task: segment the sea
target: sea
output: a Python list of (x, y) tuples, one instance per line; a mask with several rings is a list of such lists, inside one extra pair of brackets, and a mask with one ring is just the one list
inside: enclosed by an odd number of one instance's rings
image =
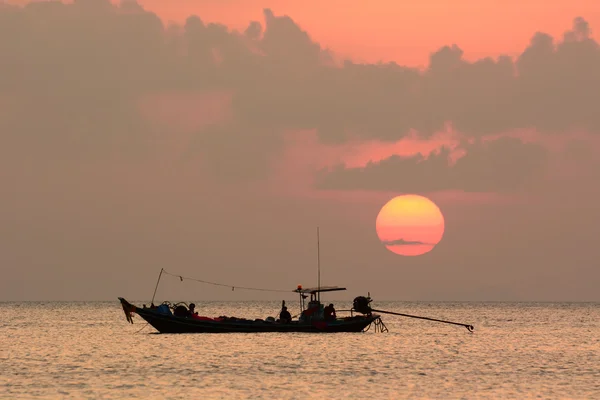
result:
[[(473, 333), (460, 326), (390, 315), (381, 316), (389, 332), (376, 332), (373, 328), (361, 333), (320, 334), (280, 333), (234, 334), (158, 334), (137, 315), (133, 324), (127, 323), (119, 301), (106, 302), (0, 302), (0, 399), (397, 399), (600, 399), (600, 303), (377, 302), (378, 309), (472, 324), (475, 328)], [(199, 315), (256, 318), (277, 317), (280, 301), (213, 302), (196, 301)], [(334, 302), (338, 310), (351, 308), (349, 302)], [(294, 315), (294, 305), (288, 305)]]

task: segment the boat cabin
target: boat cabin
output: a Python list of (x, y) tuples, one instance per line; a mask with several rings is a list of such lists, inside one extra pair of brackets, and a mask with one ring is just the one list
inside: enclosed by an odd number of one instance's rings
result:
[[(300, 299), (300, 321), (319, 320), (324, 319), (324, 307), (320, 300), (320, 294), (323, 292), (339, 291), (346, 290), (346, 288), (334, 286), (326, 286), (315, 288), (303, 288), (300, 284), (295, 291), (295, 292), (299, 293)], [(307, 305), (306, 300), (309, 296), (310, 294), (310, 299)]]

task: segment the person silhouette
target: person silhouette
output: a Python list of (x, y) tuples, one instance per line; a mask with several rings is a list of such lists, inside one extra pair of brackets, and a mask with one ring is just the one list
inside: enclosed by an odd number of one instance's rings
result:
[(290, 323), (292, 319), (291, 315), (287, 309), (287, 307), (285, 306), (283, 306), (279, 316), (280, 318), (280, 322), (285, 323)]
[(324, 308), (324, 319), (327, 320), (334, 320), (337, 318), (334, 306), (333, 304), (329, 304), (328, 306)]

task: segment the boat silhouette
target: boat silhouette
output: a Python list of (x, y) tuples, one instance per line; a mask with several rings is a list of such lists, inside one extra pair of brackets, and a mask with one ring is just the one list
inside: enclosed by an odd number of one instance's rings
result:
[[(368, 330), (373, 323), (375, 332), (384, 332), (388, 331), (380, 316), (374, 312), (462, 326), (472, 333), (473, 325), (413, 315), (374, 309), (369, 305), (372, 301), (369, 295), (355, 297), (351, 310), (342, 310), (351, 314), (345, 317), (337, 317), (335, 313), (325, 313), (325, 308), (321, 302), (321, 293), (347, 290), (345, 287), (331, 286), (321, 286), (320, 271), (320, 256), (319, 229), (317, 229), (318, 286), (314, 288), (304, 288), (300, 285), (294, 290), (299, 296), (300, 311), (298, 320), (293, 320), (289, 314), (287, 318), (276, 319), (270, 316), (265, 319), (252, 319), (222, 316), (214, 318), (199, 316), (193, 310), (192, 304), (180, 303), (172, 304), (166, 301), (158, 306), (154, 306), (154, 300), (162, 275), (167, 274), (177, 277), (183, 282), (182, 276), (169, 273), (161, 268), (150, 306), (137, 307), (120, 296), (119, 299), (128, 322), (133, 323), (133, 314), (137, 314), (160, 333), (223, 333), (246, 332), (305, 332), (316, 333), (361, 332)], [(220, 286), (231, 287), (233, 291), (236, 287), (197, 279), (186, 278), (202, 283)], [(236, 288), (251, 290), (284, 292), (288, 291), (244, 287)], [(282, 311), (286, 309), (284, 300), (282, 304)], [(311, 296), (307, 305), (306, 299)]]

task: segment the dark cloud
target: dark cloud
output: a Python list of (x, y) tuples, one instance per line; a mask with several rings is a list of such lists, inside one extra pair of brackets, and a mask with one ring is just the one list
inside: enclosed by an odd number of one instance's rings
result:
[(376, 163), (372, 162), (361, 168), (346, 168), (343, 164), (328, 170), (321, 170), (317, 177), (317, 187), (323, 189), (351, 190), (355, 189), (406, 192), (426, 192), (456, 189), (472, 192), (501, 191), (512, 191), (526, 188), (543, 178), (546, 167), (547, 152), (540, 145), (531, 143), (524, 144), (520, 139), (505, 137), (496, 140), (463, 145), (466, 154), (457, 160), (454, 165), (450, 165), (451, 150), (445, 147), (438, 153), (433, 153), (426, 158), (419, 154), (411, 157), (394, 156)]
[[(505, 132), (519, 127), (562, 133), (574, 127), (600, 133), (600, 113), (595, 112), (595, 99), (600, 90), (600, 51), (584, 18), (575, 18), (573, 28), (559, 41), (541, 32), (534, 35), (528, 48), (514, 61), (509, 56), (468, 62), (457, 45), (443, 47), (431, 55), (429, 66), (424, 72), (395, 64), (359, 64), (349, 61), (334, 67), (332, 54), (317, 43), (288, 16), (278, 16), (266, 8), (263, 22), (252, 21), (243, 32), (232, 31), (223, 25), (204, 22), (200, 16), (190, 16), (182, 27), (164, 27), (159, 18), (131, 0), (114, 6), (107, 0), (77, 0), (71, 4), (56, 2), (35, 2), (22, 7), (4, 5), (0, 10), (0, 95), (17, 109), (0, 122), (5, 148), (43, 144), (37, 151), (52, 156), (70, 154), (105, 154), (123, 146), (126, 152), (146, 147), (156, 128), (148, 124), (137, 112), (135, 103), (148, 94), (164, 91), (217, 90), (232, 92), (231, 120), (224, 126), (197, 133), (201, 154), (209, 154), (215, 171), (229, 162), (229, 169), (244, 169), (246, 164), (264, 164), (280, 147), (283, 130), (316, 129), (322, 142), (344, 142), (350, 137), (362, 139), (396, 140), (415, 130), (425, 137), (450, 123), (461, 132), (474, 136)], [(264, 146), (264, 150), (247, 151), (252, 140)]]
[(400, 246), (419, 245), (432, 245), (434, 244), (418, 241), (411, 241), (403, 239), (398, 239), (396, 240), (382, 241), (382, 243), (386, 246)]

